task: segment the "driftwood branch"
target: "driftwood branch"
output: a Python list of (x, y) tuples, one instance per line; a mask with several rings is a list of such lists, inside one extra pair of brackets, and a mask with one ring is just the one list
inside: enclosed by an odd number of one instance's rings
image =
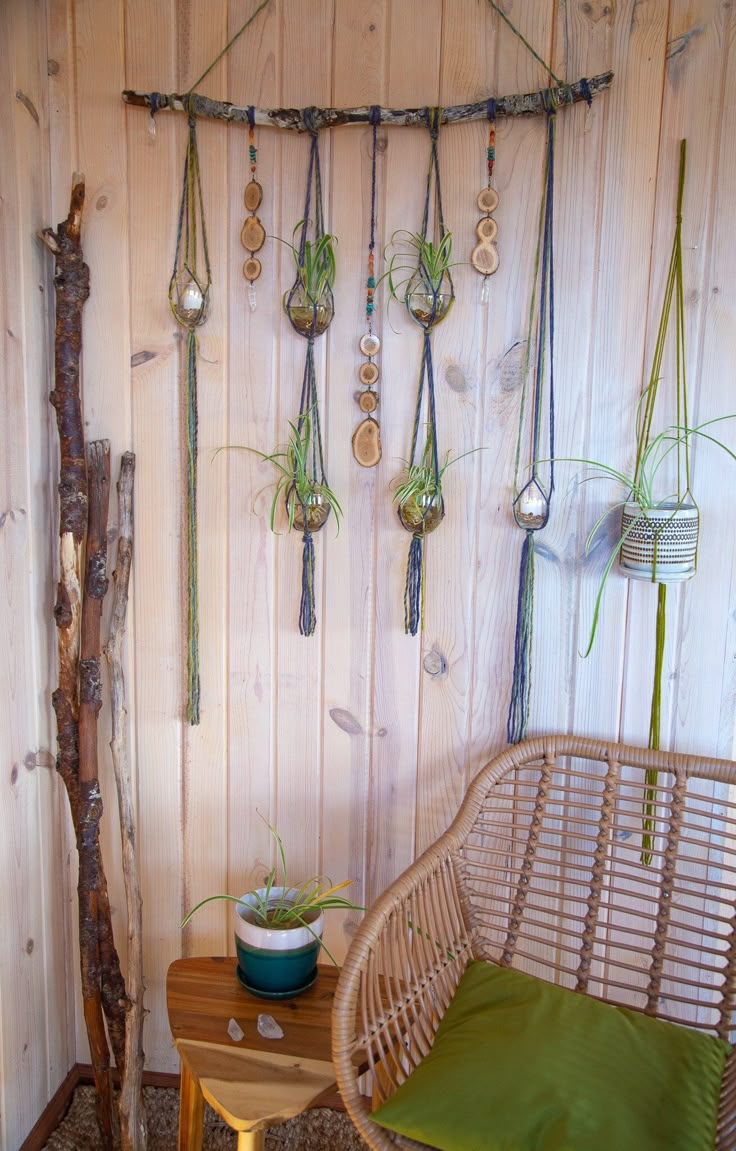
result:
[[(99, 822), (102, 806), (97, 778), (96, 737), (91, 737), (99, 705), (99, 620), (106, 568), (99, 551), (106, 551), (106, 512), (97, 501), (106, 499), (105, 482), (95, 481), (95, 507), (90, 509), (87, 466), (80, 396), (80, 361), (82, 338), (82, 311), (89, 294), (89, 270), (83, 260), (81, 230), (85, 193), (84, 176), (74, 173), (69, 214), (56, 230), (46, 229), (39, 235), (55, 259), (56, 319), (55, 346), (55, 381), (50, 400), (56, 411), (60, 445), (60, 572), (54, 612), (57, 629), (59, 679), (52, 700), (57, 719), (57, 769), (67, 790), (80, 858), (80, 943), (85, 1017), (91, 1053), (98, 1074), (98, 1118), (105, 1148), (112, 1147), (112, 1096), (109, 1086), (109, 1050), (101, 1008), (105, 1013), (116, 1062), (122, 1071), (124, 1064), (125, 988), (113, 942), (109, 901), (99, 845)], [(90, 510), (93, 521), (87, 565), (87, 585), (92, 591), (86, 621), (81, 571)], [(107, 488), (109, 492), (109, 449), (92, 452), (95, 470), (107, 455)], [(84, 732), (84, 765), (80, 768), (80, 710)]]
[(147, 1129), (142, 1087), (144, 1056), (142, 1041), (143, 1026), (142, 899), (136, 848), (136, 821), (130, 772), (122, 647), (126, 624), (129, 583), (132, 560), (134, 526), (133, 511), (134, 453), (126, 452), (122, 457), (118, 484), (119, 530), (116, 565), (113, 576), (114, 592), (109, 637), (105, 652), (110, 672), (112, 709), (112, 739), (110, 743), (117, 787), (127, 911), (127, 944), (129, 1005), (126, 1022), (125, 1045), (125, 1067), (121, 1085), (119, 1107), (122, 1151), (145, 1151), (147, 1144)]
[[(574, 83), (533, 92), (495, 98), (496, 117), (538, 115), (549, 106), (559, 107), (589, 99), (608, 88), (613, 78), (612, 71), (588, 79), (580, 79)], [(151, 93), (124, 90), (122, 94), (123, 101), (132, 106), (147, 108), (153, 114), (164, 109), (189, 113), (190, 107), (196, 116), (244, 124), (249, 124), (249, 108), (197, 95)], [(344, 125), (370, 123), (371, 107), (362, 106), (353, 108), (309, 108), (305, 121), (304, 109), (284, 108), (254, 110), (256, 124), (304, 132)], [(447, 124), (486, 119), (488, 115), (488, 99), (478, 102), (447, 107), (441, 110), (440, 124)], [(381, 108), (381, 125), (386, 126), (420, 126), (426, 123), (427, 107), (408, 109)]]
[(110, 464), (110, 441), (100, 441), (89, 444), (87, 459), (89, 509), (80, 652), (79, 761), (79, 801), (77, 835), (79, 858), (78, 894), (80, 958), (83, 1005), (95, 1080), (97, 1115), (106, 1146), (112, 1146), (112, 1094), (110, 1074), (110, 1059), (101, 998), (102, 968), (98, 927), (99, 901), (103, 873), (99, 837), (102, 802), (98, 779), (97, 738), (97, 718), (102, 702), (100, 670), (100, 626), (102, 603), (107, 585), (106, 570)]

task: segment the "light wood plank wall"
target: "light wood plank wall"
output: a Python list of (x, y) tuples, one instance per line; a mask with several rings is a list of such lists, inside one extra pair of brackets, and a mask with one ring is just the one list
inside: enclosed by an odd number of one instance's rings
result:
[[(3, 804), (5, 870), (14, 869), (17, 897), (47, 945), (24, 954), (31, 927), (19, 926), (2, 944), (12, 978), (31, 980), (9, 1008), (3, 967), (4, 1117), (15, 1132), (73, 1058), (87, 1057), (79, 1010), (58, 1018), (51, 1009), (77, 982), (60, 982), (56, 965), (74, 925), (63, 921), (66, 848), (59, 838), (59, 789), (47, 769), (7, 775), (29, 748), (50, 747), (48, 603), (53, 442), (44, 405), (48, 351), (29, 337), (21, 353), (6, 331), (46, 332), (33, 278), (46, 267), (33, 246), (33, 228), (65, 214), (72, 168), (86, 172), (85, 251), (93, 277), (83, 336), (87, 433), (112, 438), (114, 466), (125, 448), (136, 451), (136, 550), (128, 658), (144, 891), (148, 1066), (175, 1070), (163, 995), (167, 965), (179, 955), (231, 950), (228, 914), (216, 905), (180, 931), (184, 910), (210, 892), (246, 890), (272, 861), (264, 817), (279, 826), (294, 871), (355, 878), (355, 899), (368, 902), (447, 825), (472, 775), (504, 743), (521, 538), (511, 519), (510, 493), (543, 154), (543, 122), (500, 120), (496, 140), (500, 266), (484, 309), (477, 275), (467, 266), (456, 269), (457, 304), (435, 340), (440, 445), (457, 453), (483, 447), (446, 473), (447, 519), (427, 545), (425, 629), (419, 640), (403, 635), (403, 583), (409, 539), (396, 520), (388, 484), (408, 450), (420, 349), (418, 330), (380, 292), (382, 465), (363, 471), (351, 457), (370, 205), (370, 129), (342, 128), (321, 139), (327, 222), (338, 238), (337, 316), (317, 355), (329, 476), (346, 512), (339, 536), (330, 525), (317, 541), (318, 630), (311, 641), (297, 635), (300, 541), (268, 532), (270, 469), (247, 452), (213, 453), (225, 443), (272, 449), (297, 411), (304, 350), (279, 307), (292, 273), (288, 251), (269, 239), (252, 315), (241, 270), (242, 193), (248, 177), (247, 131), (206, 122), (199, 129), (214, 280), (211, 315), (200, 336), (200, 542), (202, 725), (192, 730), (183, 723), (184, 656), (182, 428), (183, 343), (167, 303), (186, 128), (184, 117), (161, 113), (152, 140), (145, 113), (122, 107), (121, 87), (185, 91), (254, 7), (246, 0), (14, 0), (2, 8), (13, 53), (3, 54), (4, 136), (16, 165), (2, 164), (5, 281), (23, 288), (3, 298), (3, 423), (15, 436), (3, 457), (4, 511), (35, 497), (36, 521), (3, 520), (8, 649), (19, 662), (3, 696), (6, 783), (16, 804)], [(557, 452), (630, 463), (636, 400), (650, 360), (670, 243), (680, 137), (690, 143), (684, 231), (689, 380), (696, 419), (735, 411), (736, 10), (718, 0), (507, 0), (503, 8), (559, 73), (572, 79), (612, 68), (617, 76), (608, 95), (560, 114), (557, 130)], [(543, 71), (482, 0), (275, 0), (202, 84), (201, 92), (241, 104), (447, 104), (544, 86)], [(607, 547), (582, 556), (586, 533), (612, 496), (602, 485), (579, 485), (573, 465), (560, 465), (554, 515), (539, 541), (531, 732), (559, 728), (646, 742), (654, 623), (653, 589), (612, 576), (593, 655), (580, 659)], [(671, 594), (663, 730), (676, 748), (731, 756), (736, 713), (736, 617), (734, 613), (736, 469), (707, 445), (696, 446), (693, 477), (704, 520), (698, 578)], [(390, 129), (379, 132), (378, 243), (419, 224), (428, 151), (426, 132)], [(471, 251), (485, 160), (484, 125), (448, 129), (440, 143), (446, 216), (460, 261)], [(256, 134), (267, 234), (288, 237), (302, 210), (307, 142), (265, 128)], [(106, 851), (120, 940), (123, 903), (112, 779), (102, 734)], [(35, 1063), (21, 1083), (15, 1077), (15, 1042), (24, 1028), (36, 1034)], [(23, 66), (33, 74), (42, 134), (15, 98)], [(327, 942), (343, 955), (358, 915), (332, 916)], [(65, 865), (49, 878), (49, 852)]]

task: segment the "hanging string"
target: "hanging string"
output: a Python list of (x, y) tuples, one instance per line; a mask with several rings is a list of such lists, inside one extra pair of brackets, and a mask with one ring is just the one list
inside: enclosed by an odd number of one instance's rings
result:
[[(525, 739), (528, 729), (532, 676), (532, 646), (533, 632), (535, 533), (547, 524), (554, 485), (554, 249), (553, 241), (555, 103), (551, 98), (545, 101), (547, 113), (547, 145), (543, 191), (540, 207), (537, 245), (531, 297), (515, 464), (513, 513), (517, 524), (525, 530), (520, 566), (511, 696), (507, 720), (507, 737), (510, 744)], [(530, 478), (519, 491), (522, 440), (526, 417), (526, 399), (531, 359), (532, 339), (536, 328), (536, 352), (530, 420)], [(541, 480), (539, 470), (543, 429), (544, 393), (547, 347), (549, 347), (549, 395), (547, 409), (549, 480), (548, 487)]]
[[(211, 273), (202, 191), (195, 118), (190, 108), (182, 194), (179, 212), (174, 266), (169, 286), (169, 301), (175, 318), (187, 331), (186, 352), (185, 432), (187, 461), (186, 474), (187, 600), (187, 689), (186, 716), (189, 723), (196, 726), (200, 721), (200, 679), (199, 656), (197, 483), (198, 429), (198, 395), (197, 372), (198, 346), (196, 328), (206, 320), (209, 304)], [(200, 264), (200, 255), (204, 263), (204, 272)]]
[(377, 132), (381, 119), (381, 107), (373, 105), (370, 110), (370, 122), (372, 126), (372, 147), (370, 228), (367, 283), (366, 294), (366, 316), (369, 333), (372, 333), (372, 318), (374, 313), (376, 280), (375, 275), (375, 253), (377, 169)]
[(564, 82), (553, 72), (551, 68), (537, 52), (505, 13), (494, 0), (487, 0), (493, 9), (504, 21), (514, 34), (544, 69), (547, 73), (558, 85), (563, 86)]
[[(305, 446), (304, 466), (308, 474), (308, 490), (300, 490), (296, 470), (287, 498), (299, 501), (303, 531), (302, 567), (299, 630), (304, 637), (313, 635), (316, 628), (315, 563), (313, 532), (322, 527), (327, 514), (315, 525), (310, 518), (312, 509), (308, 498), (318, 487), (327, 487), (314, 355), (314, 340), (326, 327), (333, 315), (334, 303), (329, 283), (324, 284), (325, 300), (311, 298), (305, 291), (302, 273), (307, 259), (307, 244), (313, 245), (311, 252), (316, 253), (325, 234), (322, 201), (322, 187), (318, 137), (313, 108), (303, 110), (304, 123), (311, 135), (303, 216), (298, 251), (296, 279), (285, 300), (286, 311), (295, 330), (308, 340), (297, 421), (297, 431)], [(313, 201), (314, 205), (313, 241), (308, 239)]]
[(186, 95), (191, 95), (199, 85), (227, 53), (243, 33), (256, 18), (263, 9), (268, 6), (271, 0), (260, 0), (262, 1), (242, 26), (228, 42), (205, 70), (193, 83), (187, 91)]
[(487, 116), (489, 123), (489, 134), (487, 148), (487, 188), (491, 188), (494, 171), (496, 153), (495, 149), (496, 131), (496, 100), (490, 97), (487, 102)]
[[(405, 633), (413, 636), (417, 634), (423, 622), (424, 582), (424, 536), (439, 524), (444, 515), (438, 450), (431, 334), (434, 327), (446, 314), (442, 292), (443, 284), (433, 285), (428, 279), (420, 254), (418, 268), (412, 280), (417, 277), (422, 281), (422, 291), (428, 298), (424, 312), (409, 311), (424, 326), (422, 359), (420, 369), (409, 463), (409, 472), (417, 461), (419, 434), (426, 390), (426, 435), (421, 457), (422, 466), (431, 467), (433, 476), (430, 495), (415, 522), (408, 558), (404, 594)], [(442, 110), (435, 108), (426, 110), (426, 120), (431, 142), (421, 233), (422, 241), (427, 240), (433, 184), (438, 236), (441, 244), (446, 234), (442, 202), (438, 149), (438, 139)], [(446, 271), (446, 290), (450, 300), (454, 295), (451, 275)], [(412, 291), (411, 281), (406, 293), (408, 301)]]

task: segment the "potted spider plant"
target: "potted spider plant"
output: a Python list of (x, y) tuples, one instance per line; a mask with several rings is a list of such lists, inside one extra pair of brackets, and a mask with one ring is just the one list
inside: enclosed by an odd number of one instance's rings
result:
[[(277, 238), (289, 248), (293, 256), (296, 268), (296, 278), (291, 288), (283, 296), (283, 307), (292, 325), (299, 334), (308, 338), (320, 335), (327, 329), (334, 315), (334, 301), (333, 290), (336, 273), (335, 248), (337, 241), (332, 233), (324, 233), (314, 240), (304, 237), (306, 221), (301, 219), (295, 226), (291, 242)], [(295, 242), (298, 235), (300, 243)]]
[(445, 506), (442, 491), (442, 479), (448, 467), (481, 448), (475, 448), (454, 457), (447, 451), (444, 462), (435, 472), (431, 430), (428, 431), (421, 458), (417, 464), (404, 460), (403, 471), (392, 481), (393, 499), (397, 506), (397, 513), (402, 526), (412, 534), (428, 535), (438, 527), (445, 515)]
[(277, 848), (278, 864), (268, 872), (264, 885), (241, 896), (218, 894), (207, 897), (190, 910), (180, 926), (185, 926), (201, 907), (213, 901), (223, 900), (235, 903), (235, 943), (238, 962), (236, 975), (245, 989), (260, 997), (279, 999), (293, 997), (307, 990), (315, 982), (320, 949), (324, 950), (332, 962), (336, 961), (322, 939), (325, 912), (331, 909), (365, 910), (339, 893), (352, 883), (350, 879), (334, 885), (323, 876), (314, 876), (297, 885), (289, 883), (284, 846), (278, 832), (269, 824), (269, 829)]
[(404, 302), (409, 314), (415, 322), (426, 329), (434, 327), (446, 317), (454, 301), (454, 289), (450, 269), (458, 262), (452, 263), (452, 232), (444, 231), (438, 244), (419, 233), (402, 229), (393, 234), (392, 243), (397, 249), (390, 258), (385, 275), (388, 281), (390, 298)]
[(326, 481), (315, 477), (313, 466), (312, 422), (307, 412), (298, 418), (296, 423), (289, 421), (289, 435), (287, 444), (268, 454), (247, 446), (233, 445), (236, 449), (251, 452), (264, 461), (273, 465), (277, 472), (277, 477), (270, 512), (270, 529), (276, 533), (276, 515), (279, 502), (283, 499), (287, 514), (288, 530), (318, 532), (333, 511), (335, 516), (336, 525), (338, 532), (342, 509), (337, 497)]

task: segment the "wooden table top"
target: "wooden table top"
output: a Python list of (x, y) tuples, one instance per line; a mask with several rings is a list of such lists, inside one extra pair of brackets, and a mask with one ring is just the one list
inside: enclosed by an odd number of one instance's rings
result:
[[(167, 1004), (170, 1027), (174, 1040), (195, 1040), (235, 1048), (281, 1054), (325, 1061), (331, 1061), (331, 1011), (339, 970), (332, 965), (320, 965), (318, 978), (312, 988), (292, 999), (270, 1000), (256, 997), (242, 988), (236, 977), (236, 959), (228, 957), (176, 959), (170, 966), (167, 977)], [(270, 1014), (284, 1030), (284, 1039), (264, 1040), (256, 1031), (257, 1018), (260, 1013)], [(245, 1034), (244, 1039), (236, 1043), (228, 1035), (227, 1027), (231, 1018), (235, 1019)]]

